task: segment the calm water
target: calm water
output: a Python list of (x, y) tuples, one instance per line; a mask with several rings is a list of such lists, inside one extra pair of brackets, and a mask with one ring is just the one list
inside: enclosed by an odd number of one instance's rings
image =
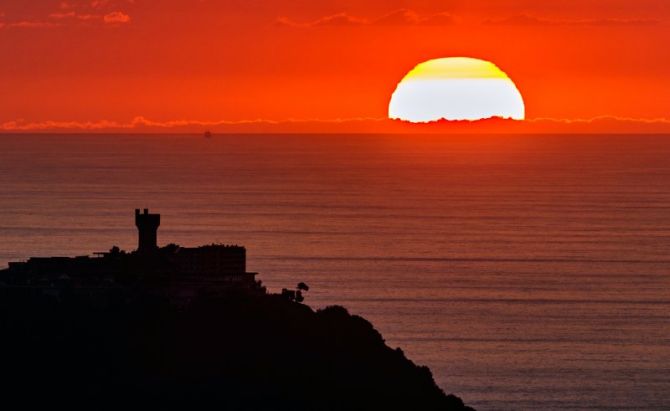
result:
[(620, 409), (670, 409), (670, 136), (328, 136), (231, 136), (209, 139), (187, 136), (0, 136), (0, 265), (34, 255), (81, 255), (118, 245), (129, 250), (135, 247), (134, 208), (148, 207), (164, 215), (158, 241), (190, 245), (219, 241), (247, 245), (250, 266), (273, 291), (305, 280), (312, 288), (307, 301), (317, 307), (340, 303), (371, 320), (392, 346), (400, 346), (414, 361), (430, 366), (439, 384), (481, 410)]

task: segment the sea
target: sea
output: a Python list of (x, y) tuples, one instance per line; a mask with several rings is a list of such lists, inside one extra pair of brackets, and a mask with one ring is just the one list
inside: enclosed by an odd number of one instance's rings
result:
[(115, 245), (130, 251), (136, 247), (135, 208), (147, 208), (162, 215), (158, 242), (194, 246), (211, 243), (246, 245), (249, 271), (255, 271), (271, 292), (293, 287), (301, 280), (311, 286), (305, 301), (315, 308), (338, 304), (369, 320), (392, 348), (400, 347), (410, 359), (431, 369), (437, 384), (479, 410), (670, 410), (670, 135), (213, 135), (24, 135), (0, 135), (0, 267), (35, 256), (79, 256), (108, 250)]

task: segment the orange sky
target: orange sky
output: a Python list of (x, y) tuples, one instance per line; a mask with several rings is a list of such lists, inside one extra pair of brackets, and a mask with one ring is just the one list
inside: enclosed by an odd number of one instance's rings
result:
[(645, 119), (670, 117), (670, 2), (666, 0), (580, 0), (542, 1), (520, 0), (369, 0), (293, 0), (67, 0), (3, 0), (0, 5), (0, 124), (104, 121), (128, 123), (138, 115), (158, 122), (174, 120), (229, 121), (261, 119), (272, 120), (300, 119), (385, 118), (388, 101), (398, 81), (417, 63), (434, 57), (471, 56), (493, 61), (511, 76), (525, 98), (528, 118), (588, 119), (602, 115)]

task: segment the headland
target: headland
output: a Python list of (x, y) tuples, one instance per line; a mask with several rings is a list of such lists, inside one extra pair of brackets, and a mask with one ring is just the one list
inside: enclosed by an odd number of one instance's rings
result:
[(171, 244), (160, 248), (156, 239), (161, 215), (135, 211), (138, 240), (137, 250), (128, 252), (115, 248), (95, 256), (35, 258), (9, 264), (9, 268), (0, 272), (0, 350), (9, 354), (0, 374), (6, 397), (19, 400), (29, 407), (43, 403), (103, 409), (123, 406), (202, 409), (214, 407), (233, 410), (471, 410), (457, 397), (445, 394), (435, 383), (428, 368), (414, 365), (399, 348), (392, 349), (368, 321), (337, 305), (316, 311), (301, 302), (309, 286), (300, 282), (295, 290), (283, 289), (281, 294), (270, 294), (254, 274), (246, 271), (246, 248), (216, 244), (191, 249)]

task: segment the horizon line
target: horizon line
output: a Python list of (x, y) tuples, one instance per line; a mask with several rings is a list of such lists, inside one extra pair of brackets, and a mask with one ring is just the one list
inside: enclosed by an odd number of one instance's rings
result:
[[(276, 130), (276, 134), (343, 134), (404, 134), (428, 132), (464, 133), (493, 131), (485, 128), (498, 127), (501, 134), (513, 133), (532, 134), (556, 133), (557, 130), (537, 130), (532, 128), (540, 126), (573, 128), (583, 126), (611, 126), (615, 123), (630, 126), (647, 127), (654, 126), (664, 128), (660, 130), (653, 130), (650, 134), (665, 134), (670, 132), (670, 118), (665, 117), (645, 118), (627, 117), (611, 115), (602, 115), (589, 118), (561, 118), (539, 117), (522, 120), (494, 117), (478, 120), (453, 120), (441, 119), (436, 121), (417, 123), (399, 119), (375, 117), (362, 117), (323, 119), (294, 119), (274, 120), (270, 119), (216, 120), (176, 120), (156, 121), (143, 116), (135, 116), (130, 122), (120, 122), (115, 120), (71, 121), (46, 120), (42, 121), (11, 120), (0, 123), (0, 134), (77, 134), (81, 133), (96, 134), (188, 134), (209, 131), (218, 134), (262, 134), (273, 133), (273, 128), (292, 127), (316, 127), (330, 125), (344, 127), (369, 127), (365, 130), (331, 130)], [(616, 129), (591, 131), (594, 134), (617, 133)], [(625, 134), (636, 132), (650, 133), (650, 130), (628, 130), (620, 133)], [(368, 128), (377, 126), (390, 129), (371, 130)]]

